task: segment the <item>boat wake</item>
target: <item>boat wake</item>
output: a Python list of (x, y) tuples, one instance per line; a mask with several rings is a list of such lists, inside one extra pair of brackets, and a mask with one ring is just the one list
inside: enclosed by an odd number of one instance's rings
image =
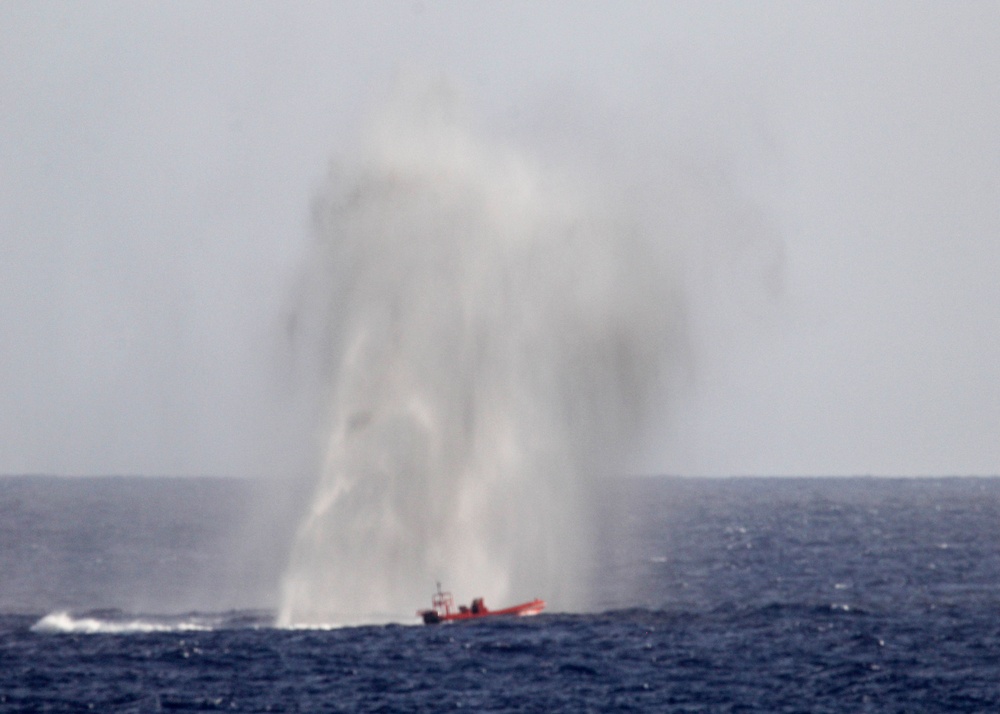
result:
[(119, 610), (97, 610), (80, 613), (63, 610), (50, 613), (38, 620), (31, 628), (32, 632), (45, 633), (101, 634), (129, 634), (204, 631), (231, 629), (273, 627), (273, 614), (254, 611), (240, 611), (221, 613), (190, 613), (178, 615), (155, 615), (127, 613)]

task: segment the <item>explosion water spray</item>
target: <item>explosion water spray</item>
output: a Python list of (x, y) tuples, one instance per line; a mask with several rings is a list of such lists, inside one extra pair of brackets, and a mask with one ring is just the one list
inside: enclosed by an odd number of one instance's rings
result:
[(283, 579), (280, 625), (411, 619), (437, 579), (463, 598), (481, 595), (498, 606), (513, 598), (545, 597), (557, 610), (582, 606), (588, 548), (589, 479), (611, 468), (638, 427), (671, 345), (678, 320), (667, 281), (635, 228), (596, 191), (557, 172), (546, 172), (519, 151), (478, 138), (449, 97), (434, 92), (399, 100), (373, 127), (359, 162), (334, 170), (316, 205), (317, 242), (310, 261), (311, 281), (297, 324), (327, 375), (325, 456)]

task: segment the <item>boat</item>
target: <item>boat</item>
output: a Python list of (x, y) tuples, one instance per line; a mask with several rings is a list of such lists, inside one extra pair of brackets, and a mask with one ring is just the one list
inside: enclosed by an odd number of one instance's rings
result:
[(416, 612), (426, 624), (433, 624), (474, 619), (497, 616), (525, 616), (536, 615), (542, 612), (546, 605), (545, 601), (537, 598), (529, 602), (497, 610), (488, 609), (485, 605), (482, 597), (473, 599), (469, 606), (462, 605), (456, 608), (451, 593), (442, 591), (440, 583), (437, 583), (437, 590), (432, 599), (432, 608)]

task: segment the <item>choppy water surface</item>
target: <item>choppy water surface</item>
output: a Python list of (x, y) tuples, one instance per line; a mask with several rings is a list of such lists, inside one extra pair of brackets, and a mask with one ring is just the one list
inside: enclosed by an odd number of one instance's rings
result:
[[(994, 712), (1000, 701), (1000, 481), (967, 479), (623, 480), (608, 482), (599, 549), (594, 558), (595, 612), (430, 627), (399, 625), (297, 630), (276, 629), (268, 609), (173, 611), (141, 588), (142, 574), (155, 560), (158, 580), (201, 580), (205, 572), (233, 573), (222, 561), (226, 518), (239, 518), (231, 497), (221, 498), (211, 525), (197, 529), (212, 501), (206, 494), (246, 489), (233, 483), (185, 484), (155, 480), (127, 486), (147, 509), (130, 508), (131, 526), (118, 519), (121, 489), (106, 483), (0, 481), (0, 508), (7, 517), (0, 529), (0, 562), (8, 576), (0, 586), (0, 711), (437, 711), (460, 708), (481, 711), (563, 711)], [(114, 594), (127, 591), (163, 608), (149, 612), (123, 606)], [(414, 608), (424, 606), (429, 593), (414, 593)], [(32, 603), (27, 584), (40, 593)], [(33, 518), (18, 518), (30, 506)], [(189, 488), (204, 489), (192, 500)]]

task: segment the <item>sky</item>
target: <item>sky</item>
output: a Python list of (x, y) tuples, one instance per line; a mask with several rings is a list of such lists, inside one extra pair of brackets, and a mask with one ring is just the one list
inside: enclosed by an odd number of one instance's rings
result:
[(332, 158), (350, 155), (372, 113), (408, 72), (447, 79), (486, 130), (546, 162), (602, 178), (635, 198), (636, 222), (678, 244), (690, 329), (690, 366), (649, 422), (631, 468), (646, 473), (692, 475), (994, 475), (1000, 473), (1000, 286), (1000, 4), (993, 2), (632, 2), (362, 2), (8, 2), (0, 13), (0, 473), (257, 475), (280, 467), (283, 451), (279, 330), (310, 242), (310, 206)]

